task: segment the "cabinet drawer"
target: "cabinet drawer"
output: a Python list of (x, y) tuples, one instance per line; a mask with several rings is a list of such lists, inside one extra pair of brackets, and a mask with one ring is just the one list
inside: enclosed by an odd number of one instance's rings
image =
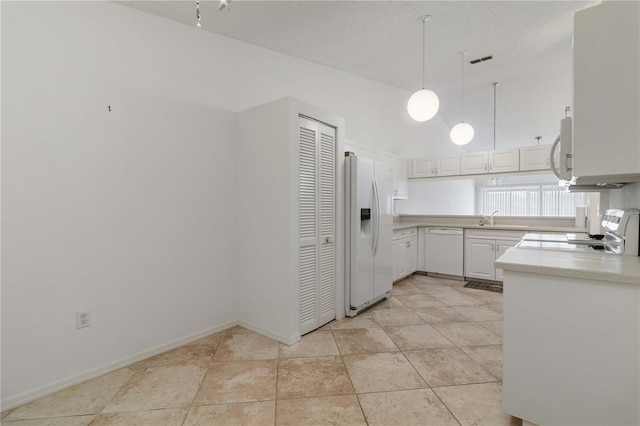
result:
[(415, 228), (410, 228), (408, 229), (394, 231), (393, 236), (393, 240), (396, 241), (396, 240), (405, 238), (410, 237), (417, 237), (417, 229)]
[(478, 238), (501, 239), (507, 239), (520, 240), (528, 231), (519, 231), (501, 230), (479, 229), (473, 229), (471, 230), (465, 230), (465, 238)]

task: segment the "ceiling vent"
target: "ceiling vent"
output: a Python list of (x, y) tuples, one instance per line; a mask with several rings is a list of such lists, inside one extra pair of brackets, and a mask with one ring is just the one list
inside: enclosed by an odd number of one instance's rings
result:
[(491, 55), (484, 57), (473, 60), (470, 61), (470, 64), (475, 64), (493, 59), (493, 56)]

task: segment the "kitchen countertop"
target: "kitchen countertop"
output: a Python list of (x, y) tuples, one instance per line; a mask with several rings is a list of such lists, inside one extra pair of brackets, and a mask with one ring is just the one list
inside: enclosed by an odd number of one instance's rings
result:
[(509, 271), (528, 272), (545, 275), (561, 276), (640, 285), (640, 256), (625, 256), (609, 254), (564, 252), (560, 251), (512, 248), (506, 251), (495, 263), (496, 267)]
[(534, 225), (535, 226), (523, 225), (506, 225), (496, 224), (492, 226), (490, 225), (467, 224), (427, 223), (399, 223), (397, 222), (393, 224), (393, 231), (416, 227), (443, 227), (454, 228), (473, 229), (521, 231), (528, 232), (536, 231), (543, 232), (557, 232), (564, 233), (568, 232), (575, 233), (586, 232), (586, 228), (564, 227), (557, 227)]

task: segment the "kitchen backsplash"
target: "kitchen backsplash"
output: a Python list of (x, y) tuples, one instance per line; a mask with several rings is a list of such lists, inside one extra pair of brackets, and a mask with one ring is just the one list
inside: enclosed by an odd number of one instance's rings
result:
[[(415, 223), (434, 224), (453, 226), (478, 225), (482, 216), (474, 215), (431, 215), (401, 214), (393, 218), (395, 223)], [(516, 226), (519, 225), (528, 226), (570, 228), (575, 228), (575, 217), (518, 217), (514, 216), (510, 217), (495, 216), (495, 221), (496, 225)]]
[(609, 205), (613, 208), (633, 208), (640, 209), (640, 182), (635, 182), (637, 183), (628, 184), (619, 189), (611, 190), (609, 193)]

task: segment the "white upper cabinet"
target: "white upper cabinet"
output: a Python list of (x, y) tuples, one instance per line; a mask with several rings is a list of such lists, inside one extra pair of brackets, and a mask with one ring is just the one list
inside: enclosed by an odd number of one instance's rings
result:
[(516, 172), (520, 170), (520, 156), (519, 149), (485, 151), (470, 153), (461, 155), (461, 169), (460, 174), (464, 175), (493, 173)]
[(493, 173), (510, 172), (519, 171), (519, 148), (514, 149), (504, 150), (495, 150), (489, 151), (489, 173)]
[[(640, 3), (636, 1), (613, 1), (576, 12), (574, 20), (574, 68), (573, 175), (580, 177), (609, 177), (608, 181), (613, 181), (616, 176), (640, 175), (640, 18)], [(620, 182), (626, 181), (621, 177)]]
[(433, 157), (414, 159), (412, 161), (412, 173), (410, 177), (415, 178), (460, 175), (460, 155), (451, 155), (453, 156)]
[(461, 175), (474, 174), (483, 174), (488, 172), (488, 151), (483, 151), (481, 152), (469, 153), (461, 155), (460, 163)]
[(436, 158), (436, 165), (435, 176), (443, 176), (460, 175), (460, 155), (453, 155), (455, 156), (439, 157)]
[(550, 169), (550, 153), (551, 145), (547, 144), (537, 145), (524, 147), (520, 148), (520, 171), (542, 170), (546, 170)]
[(397, 157), (393, 159), (392, 170), (393, 168), (393, 199), (407, 199), (408, 194), (407, 167), (407, 161), (403, 159)]
[(417, 178), (424, 177), (428, 177), (435, 176), (435, 158), (423, 158), (412, 160), (412, 173), (411, 177)]

